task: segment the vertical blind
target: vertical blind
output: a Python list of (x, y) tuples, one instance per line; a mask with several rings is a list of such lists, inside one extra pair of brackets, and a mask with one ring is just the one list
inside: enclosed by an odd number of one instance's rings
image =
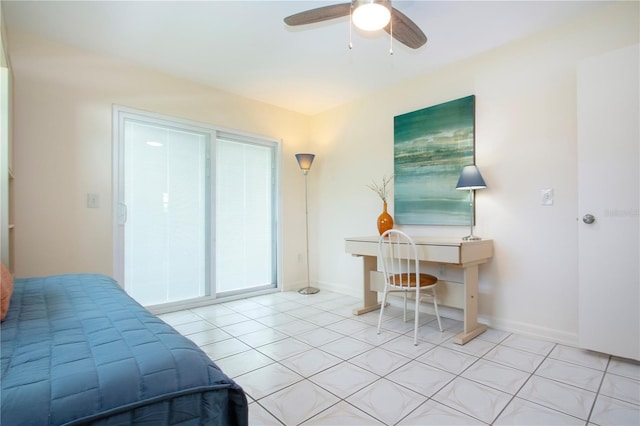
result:
[(215, 204), (216, 226), (216, 275), (217, 289), (219, 293), (231, 292), (251, 288), (276, 287), (275, 204), (275, 147), (222, 136), (218, 138), (216, 145), (216, 200)]
[(205, 278), (207, 248), (206, 233), (207, 207), (206, 200), (207, 180), (205, 174), (208, 139), (207, 134), (177, 130), (160, 125), (129, 120), (125, 124), (124, 164), (125, 168), (124, 199), (129, 213), (125, 228), (125, 281), (127, 291), (140, 303), (146, 306), (197, 298), (209, 294)]

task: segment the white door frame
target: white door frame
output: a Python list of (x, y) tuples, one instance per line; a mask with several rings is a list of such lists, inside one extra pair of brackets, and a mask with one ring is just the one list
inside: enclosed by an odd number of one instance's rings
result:
[[(276, 171), (275, 177), (276, 181), (275, 208), (276, 236), (275, 250), (276, 262), (276, 288), (251, 293), (256, 295), (282, 290), (282, 230), (280, 225), (282, 221), (281, 194), (281, 169), (282, 147), (281, 141), (267, 137), (214, 126), (207, 124), (163, 115), (121, 106), (113, 105), (112, 133), (113, 197), (113, 277), (124, 289), (124, 253), (121, 248), (124, 241), (124, 224), (126, 220), (126, 210), (122, 198), (124, 192), (123, 165), (123, 151), (120, 146), (120, 141), (124, 140), (124, 120), (128, 118), (138, 118), (142, 120), (155, 119), (161, 121), (177, 122), (182, 126), (204, 133), (210, 132), (212, 141), (216, 140), (219, 135), (233, 135), (240, 139), (260, 141), (276, 145), (275, 165)], [(160, 308), (150, 307), (153, 312), (160, 312), (184, 308), (184, 307), (210, 304), (216, 302), (215, 291), (212, 296), (196, 302), (186, 304), (179, 302), (164, 305)], [(215, 281), (215, 262), (211, 261), (210, 275)], [(246, 293), (225, 298), (224, 301), (246, 297)], [(213, 231), (210, 242), (213, 252), (215, 245), (215, 231)], [(211, 208), (215, 213), (215, 200), (211, 196)], [(215, 161), (215, 156), (212, 152), (210, 162)], [(210, 179), (214, 179), (216, 173), (212, 173)]]

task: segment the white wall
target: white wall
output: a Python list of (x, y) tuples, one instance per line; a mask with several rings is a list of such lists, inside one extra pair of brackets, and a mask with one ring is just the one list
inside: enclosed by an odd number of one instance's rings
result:
[[(578, 304), (576, 110), (576, 68), (580, 59), (638, 42), (638, 2), (618, 4), (559, 27), (428, 74), (356, 102), (314, 117), (313, 137), (317, 163), (310, 183), (312, 224), (311, 245), (312, 257), (318, 261), (311, 278), (318, 286), (357, 295), (361, 294), (362, 260), (344, 254), (344, 236), (376, 235), (376, 217), (382, 210), (381, 200), (364, 185), (393, 172), (393, 116), (472, 94), (476, 94), (476, 161), (489, 188), (477, 192), (477, 235), (495, 240), (494, 259), (480, 269), (480, 313), (483, 320), (502, 328), (573, 343), (577, 341)], [(440, 227), (406, 226), (411, 234), (462, 236), (468, 234), (468, 227)], [(540, 189), (553, 188), (555, 197), (554, 206), (540, 206)]]
[[(14, 134), (16, 189), (16, 239), (15, 256), (17, 277), (65, 273), (88, 272), (112, 274), (113, 261), (112, 208), (112, 108), (114, 104), (207, 123), (282, 140), (282, 220), (287, 226), (283, 228), (283, 282), (287, 288), (298, 288), (305, 280), (305, 267), (298, 260), (297, 253), (304, 252), (304, 242), (298, 237), (304, 233), (304, 181), (294, 157), (294, 153), (308, 150), (310, 117), (243, 98), (128, 64), (113, 58), (97, 55), (9, 29), (9, 50), (15, 75)], [(100, 195), (100, 209), (90, 209), (86, 207), (87, 192)]]

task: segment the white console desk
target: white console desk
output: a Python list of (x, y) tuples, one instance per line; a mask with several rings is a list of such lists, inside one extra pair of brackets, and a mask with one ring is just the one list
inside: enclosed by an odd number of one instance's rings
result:
[[(478, 265), (487, 262), (493, 255), (493, 240), (462, 241), (462, 239), (444, 238), (413, 237), (417, 247), (419, 260), (458, 267), (463, 269), (463, 283), (449, 282), (445, 280), (440, 280), (437, 289), (439, 304), (462, 309), (464, 317), (464, 330), (453, 338), (454, 343), (464, 344), (485, 331), (487, 327), (477, 323), (478, 301)], [(358, 315), (375, 310), (380, 308), (377, 291), (383, 291), (383, 280), (382, 273), (377, 271), (378, 237), (370, 236), (366, 237), (350, 237), (345, 239), (345, 251), (353, 256), (362, 257), (364, 266), (363, 273), (364, 307), (354, 309), (354, 314)]]

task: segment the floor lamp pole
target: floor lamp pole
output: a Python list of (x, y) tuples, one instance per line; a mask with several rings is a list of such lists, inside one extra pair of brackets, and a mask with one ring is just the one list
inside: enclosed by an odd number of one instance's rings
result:
[(307, 287), (303, 288), (298, 291), (301, 294), (314, 294), (319, 292), (319, 289), (310, 286), (309, 261), (309, 231), (308, 208), (308, 200), (307, 177), (308, 171), (304, 169), (305, 195), (305, 214), (306, 236), (306, 269)]

